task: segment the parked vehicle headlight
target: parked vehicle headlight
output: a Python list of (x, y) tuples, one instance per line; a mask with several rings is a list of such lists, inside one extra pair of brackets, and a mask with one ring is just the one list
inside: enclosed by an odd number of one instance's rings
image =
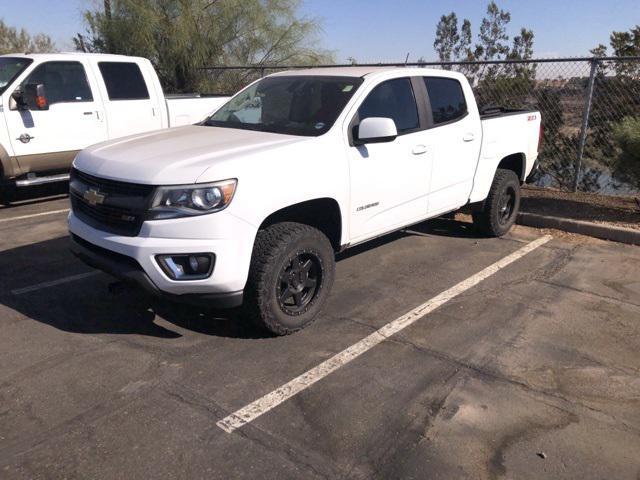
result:
[(220, 211), (228, 206), (234, 195), (237, 183), (237, 179), (232, 179), (213, 183), (176, 186), (158, 187), (151, 206), (149, 219), (163, 219), (199, 215)]

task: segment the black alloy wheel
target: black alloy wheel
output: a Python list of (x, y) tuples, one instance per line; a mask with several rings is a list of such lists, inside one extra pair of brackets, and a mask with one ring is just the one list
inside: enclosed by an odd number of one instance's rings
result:
[(293, 257), (289, 259), (282, 268), (279, 275), (276, 295), (277, 295), (279, 305), (284, 313), (295, 316), (306, 312), (317, 297), (317, 294), (322, 283), (322, 261), (319, 255), (315, 251), (301, 250), (296, 253)]
[(498, 213), (498, 220), (501, 225), (505, 225), (509, 224), (511, 220), (514, 213), (517, 199), (517, 194), (515, 188), (511, 185), (506, 185), (503, 191), (499, 202)]

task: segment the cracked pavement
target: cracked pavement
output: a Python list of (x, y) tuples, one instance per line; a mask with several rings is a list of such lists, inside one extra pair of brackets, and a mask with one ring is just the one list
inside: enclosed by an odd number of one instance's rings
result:
[[(215, 312), (154, 300), (131, 289), (119, 295), (108, 294), (109, 277), (102, 274), (17, 295), (11, 291), (90, 271), (69, 254), (64, 212), (0, 223), (0, 465), (0, 479), (111, 478), (256, 478), (559, 479), (640, 479), (640, 248), (556, 233), (554, 239), (446, 304), (251, 423), (228, 435), (215, 422), (313, 367), (420, 304), (542, 235), (538, 230), (518, 227), (504, 239), (478, 238), (467, 222), (451, 220), (433, 220), (340, 254), (335, 285), (324, 312), (309, 329), (288, 337), (269, 338), (240, 321), (234, 312)], [(67, 208), (66, 197), (0, 208), (0, 220)]]

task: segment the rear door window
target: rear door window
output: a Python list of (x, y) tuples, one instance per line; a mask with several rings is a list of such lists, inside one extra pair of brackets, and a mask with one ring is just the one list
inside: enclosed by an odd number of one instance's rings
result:
[(427, 89), (433, 117), (433, 121), (436, 126), (438, 125), (455, 121), (463, 117), (467, 114), (467, 107), (465, 97), (460, 83), (455, 79), (432, 77), (423, 77)]
[(383, 82), (374, 88), (369, 94), (360, 107), (358, 111), (359, 120), (361, 121), (366, 118), (373, 117), (391, 118), (395, 122), (397, 130), (399, 134), (406, 133), (419, 129), (420, 126), (417, 106), (410, 78), (399, 78)]
[(98, 66), (104, 80), (108, 95), (110, 100), (140, 100), (149, 99), (149, 94), (145, 80), (139, 67), (136, 63), (126, 62), (99, 62)]

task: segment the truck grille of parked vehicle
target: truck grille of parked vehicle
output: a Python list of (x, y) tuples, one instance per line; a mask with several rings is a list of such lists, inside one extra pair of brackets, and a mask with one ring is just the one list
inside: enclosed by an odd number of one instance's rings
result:
[(136, 236), (139, 232), (144, 219), (154, 187), (150, 185), (135, 184), (98, 178), (73, 169), (71, 173), (70, 188), (70, 194), (72, 209), (83, 221), (97, 229), (126, 236)]

